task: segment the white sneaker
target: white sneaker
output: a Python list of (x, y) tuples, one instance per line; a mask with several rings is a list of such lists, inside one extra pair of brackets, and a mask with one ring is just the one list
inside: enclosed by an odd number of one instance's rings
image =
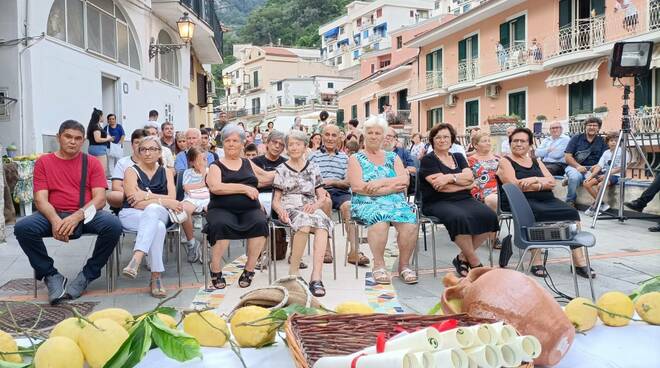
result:
[(595, 211), (593, 207), (594, 206), (590, 206), (587, 210), (586, 209), (584, 213), (586, 216), (593, 217), (595, 212)]
[(202, 227), (202, 218), (197, 216), (193, 218), (193, 228), (196, 229), (201, 229)]
[(607, 211), (611, 208), (610, 205), (604, 202), (601, 205), (601, 212), (603, 212)]
[(193, 238), (192, 240), (183, 243), (185, 246), (186, 251), (187, 255), (187, 260), (189, 263), (193, 263), (198, 261), (200, 257), (200, 253), (198, 249), (199, 247), (199, 242), (197, 242), (197, 240)]

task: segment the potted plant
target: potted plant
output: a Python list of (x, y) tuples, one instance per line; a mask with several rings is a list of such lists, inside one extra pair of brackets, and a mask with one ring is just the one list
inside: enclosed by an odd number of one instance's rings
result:
[(599, 106), (593, 109), (593, 115), (602, 118), (600, 119), (604, 119), (607, 115), (608, 110), (607, 106)]
[(536, 116), (536, 121), (543, 122), (547, 121), (547, 119), (545, 115), (540, 114)]
[(487, 118), (487, 122), (489, 125), (498, 124), (511, 124), (516, 125), (520, 122), (520, 118), (515, 115), (498, 115), (496, 116), (492, 116)]

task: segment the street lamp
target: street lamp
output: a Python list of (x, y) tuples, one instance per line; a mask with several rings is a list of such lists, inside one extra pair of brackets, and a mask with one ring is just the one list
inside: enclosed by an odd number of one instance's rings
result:
[(223, 85), (226, 89), (226, 96), (225, 94), (227, 106), (226, 112), (227, 111), (228, 113), (229, 109), (229, 98), (232, 81), (232, 77), (228, 74), (224, 74), (222, 78), (223, 84)]
[(183, 16), (176, 22), (179, 36), (183, 42), (182, 44), (156, 44), (152, 38), (149, 48), (149, 57), (150, 61), (158, 54), (165, 54), (171, 52), (189, 44), (192, 40), (194, 32), (195, 25), (189, 16), (187, 12), (184, 12)]

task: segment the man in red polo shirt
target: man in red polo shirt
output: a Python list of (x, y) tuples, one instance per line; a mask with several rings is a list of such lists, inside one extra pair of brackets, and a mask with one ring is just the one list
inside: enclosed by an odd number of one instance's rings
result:
[[(81, 295), (91, 281), (99, 277), (102, 269), (116, 246), (122, 231), (119, 219), (103, 209), (106, 203), (105, 192), (107, 185), (103, 168), (95, 157), (87, 155), (86, 175), (83, 181), (83, 156), (81, 149), (85, 138), (85, 128), (75, 120), (67, 120), (61, 124), (57, 135), (59, 151), (41, 156), (37, 161), (34, 170), (34, 195), (37, 212), (21, 220), (15, 225), (14, 234), (34, 269), (36, 278), (46, 283), (50, 304), (56, 304), (65, 299), (76, 299)], [(98, 235), (92, 255), (76, 278), (67, 285), (67, 278), (60, 274), (54, 266), (54, 262), (48, 253), (42, 238), (51, 237), (64, 242), (80, 237), (83, 233)]]

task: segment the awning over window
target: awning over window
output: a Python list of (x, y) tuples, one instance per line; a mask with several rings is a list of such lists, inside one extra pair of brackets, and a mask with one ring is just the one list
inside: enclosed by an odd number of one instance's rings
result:
[(350, 44), (349, 43), (349, 39), (347, 38), (339, 41), (338, 40), (337, 46), (339, 47), (345, 44), (346, 45)]
[(336, 27), (324, 33), (324, 38), (332, 38), (338, 35), (339, 31), (339, 27)]
[(582, 62), (560, 67), (553, 70), (549, 77), (545, 81), (547, 87), (556, 87), (580, 82), (588, 80), (597, 79), (599, 67), (605, 59), (599, 58), (599, 59)]
[(382, 29), (383, 31), (387, 30), (387, 23), (382, 23), (374, 27), (374, 31), (376, 32)]
[(650, 66), (650, 68), (660, 68), (660, 44), (656, 44), (653, 51), (652, 58)]

